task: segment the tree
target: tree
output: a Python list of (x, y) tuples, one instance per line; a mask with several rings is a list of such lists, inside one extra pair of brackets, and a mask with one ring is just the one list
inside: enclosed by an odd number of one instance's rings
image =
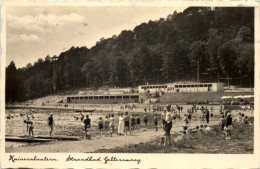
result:
[(192, 43), (190, 47), (190, 59), (193, 64), (191, 66), (191, 71), (192, 69), (194, 74), (196, 71), (197, 77), (197, 81), (200, 81), (200, 73), (208, 71), (207, 70), (207, 66), (208, 68), (207, 62), (208, 64), (208, 59), (207, 55), (205, 51), (206, 51), (206, 43), (203, 41), (196, 41)]
[(51, 58), (48, 54), (45, 58), (45, 62), (51, 62)]
[(53, 86), (54, 92), (55, 93), (57, 87), (58, 79), (56, 70), (54, 68), (53, 72), (52, 81), (51, 81)]
[(31, 62), (30, 64), (29, 62), (26, 67), (26, 69), (30, 69), (32, 66)]
[(16, 74), (17, 76), (17, 70), (14, 62), (12, 60), (11, 62), (7, 68), (6, 69), (6, 102), (7, 102), (11, 103), (16, 101), (16, 98), (18, 94), (17, 87), (17, 79)]
[(234, 48), (234, 41), (229, 41), (222, 45), (218, 52), (218, 58), (220, 62), (220, 66), (223, 72), (226, 76), (228, 85), (229, 87), (229, 78), (233, 77), (233, 76), (236, 72), (237, 69), (235, 63), (236, 58), (236, 54)]
[(115, 66), (116, 64), (115, 69), (116, 78), (115, 78), (119, 84), (120, 87), (127, 87), (129, 84), (129, 73), (127, 65), (123, 59), (124, 58), (118, 58), (116, 61)]
[(215, 28), (211, 28), (213, 29), (209, 29), (208, 33), (208, 37), (206, 45), (206, 50), (208, 57), (209, 55), (209, 60), (208, 69), (210, 73), (211, 77), (211, 81), (214, 81), (213, 76), (214, 74), (216, 78), (217, 76), (217, 82), (219, 82), (219, 75), (221, 71), (221, 70), (218, 59), (218, 53), (219, 49), (221, 46), (223, 42), (222, 36), (219, 35), (219, 30)]

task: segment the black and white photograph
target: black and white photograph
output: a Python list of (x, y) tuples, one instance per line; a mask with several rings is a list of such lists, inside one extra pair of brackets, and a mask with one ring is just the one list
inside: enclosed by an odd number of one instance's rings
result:
[[(4, 120), (4, 153), (82, 153), (105, 154), (110, 153), (163, 154), (254, 154), (256, 150), (254, 145), (255, 127), (255, 86), (255, 7), (201, 6), (56, 6), (6, 6), (6, 40), (5, 87)], [(79, 155), (76, 160), (83, 160)], [(116, 160), (121, 160), (119, 156)]]

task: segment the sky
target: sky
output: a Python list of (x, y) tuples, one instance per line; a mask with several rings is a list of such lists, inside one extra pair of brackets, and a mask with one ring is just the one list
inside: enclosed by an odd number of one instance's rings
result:
[(56, 6), (47, 6), (25, 7), (21, 6), (17, 7), (13, 6), (7, 8), (6, 43), (7, 48), (6, 59), (7, 67), (13, 60), (15, 63), (17, 68), (25, 67), (28, 63), (32, 63), (32, 64), (40, 58), (44, 59), (48, 55), (52, 56), (57, 55), (71, 48), (72, 46), (77, 47), (85, 46), (90, 48), (96, 44), (102, 37), (107, 38), (111, 37), (114, 35), (119, 35), (122, 30), (133, 30), (135, 26), (150, 20), (157, 20), (161, 18), (166, 18), (169, 14), (173, 14), (174, 11), (180, 12), (184, 10), (184, 7), (165, 7), (161, 6), (155, 7), (140, 6), (130, 7), (106, 7), (104, 6), (96, 7)]

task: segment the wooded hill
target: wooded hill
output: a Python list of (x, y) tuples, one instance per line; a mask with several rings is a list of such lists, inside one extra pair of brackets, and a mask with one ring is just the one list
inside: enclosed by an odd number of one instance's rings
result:
[(97, 88), (106, 86), (115, 87), (134, 87), (138, 85), (147, 83), (151, 84), (189, 80), (196, 80), (198, 67), (201, 82), (215, 82), (219, 81), (226, 82), (225, 78), (230, 77), (230, 85), (237, 85), (245, 87), (253, 87), (254, 81), (254, 8), (246, 7), (215, 8), (197, 7), (191, 7), (179, 13), (175, 11), (166, 18), (160, 18), (159, 20), (143, 23), (135, 27), (133, 31), (129, 30), (124, 30), (117, 36), (115, 35), (107, 39), (102, 38), (92, 48), (82, 47), (72, 47), (67, 51), (61, 53), (55, 62), (48, 54), (44, 60), (40, 59), (33, 65), (29, 63), (26, 67), (17, 69), (13, 61), (6, 69), (6, 102), (22, 101), (64, 91), (83, 87), (90, 88)]

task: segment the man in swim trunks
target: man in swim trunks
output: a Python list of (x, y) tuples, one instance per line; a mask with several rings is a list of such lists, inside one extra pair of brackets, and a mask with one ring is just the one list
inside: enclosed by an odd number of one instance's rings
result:
[(33, 121), (28, 121), (27, 124), (29, 124), (29, 136), (30, 136), (34, 137), (33, 128), (34, 130)]
[(125, 124), (125, 131), (127, 136), (127, 131), (129, 131), (131, 135), (130, 122), (130, 116), (128, 115), (128, 111), (127, 113), (126, 111), (124, 120)]
[(50, 136), (51, 136), (53, 129), (54, 124), (55, 125), (53, 118), (53, 114), (51, 114), (48, 119), (48, 124), (50, 128), (50, 134), (49, 132)]
[(167, 111), (166, 116), (165, 123), (166, 121), (165, 128), (166, 142), (167, 143), (164, 145), (169, 145), (167, 146), (171, 147), (171, 137), (170, 133), (172, 126), (172, 116), (170, 112), (171, 111)]

